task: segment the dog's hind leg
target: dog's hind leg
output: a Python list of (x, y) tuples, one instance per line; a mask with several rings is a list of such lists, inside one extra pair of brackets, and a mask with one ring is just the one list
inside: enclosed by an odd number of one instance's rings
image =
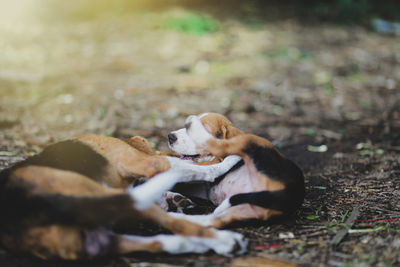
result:
[[(212, 250), (220, 254), (229, 255), (233, 252), (240, 253), (244, 252), (243, 247), (239, 247), (237, 251), (232, 251), (232, 247), (228, 240), (209, 238), (202, 238), (194, 236), (164, 235), (148, 236), (116, 235), (116, 254), (125, 254), (138, 251), (159, 252), (166, 252), (171, 254), (194, 253), (203, 253)], [(218, 231), (222, 233), (226, 231)]]
[(268, 220), (272, 216), (279, 215), (283, 212), (276, 210), (266, 209), (255, 205), (247, 204), (243, 204), (231, 207), (225, 210), (218, 214), (213, 214), (214, 218), (211, 224), (212, 227), (221, 228), (233, 222), (238, 221), (250, 220), (254, 219), (259, 220)]
[(156, 205), (153, 205), (149, 208), (142, 211), (142, 215), (146, 218), (157, 223), (161, 226), (176, 234), (190, 238), (195, 238), (196, 242), (203, 242), (203, 244), (211, 244), (211, 249), (220, 254), (236, 253), (240, 253), (244, 252), (247, 245), (247, 243), (241, 234), (228, 231), (217, 230), (202, 226), (195, 221), (190, 221), (172, 216)]
[(101, 228), (87, 229), (80, 227), (54, 224), (47, 226), (32, 226), (20, 232), (10, 233), (3, 233), (1, 237), (3, 245), (12, 251), (17, 251), (26, 253), (30, 253), (42, 259), (57, 259), (72, 260), (90, 258), (114, 253), (118, 251), (117, 245), (119, 240), (112, 232)]
[(120, 235), (117, 237), (118, 243), (116, 249), (116, 254), (125, 254), (134, 252), (138, 251), (159, 252), (167, 252), (172, 254), (185, 253), (203, 253), (211, 249), (208, 245), (204, 244), (204, 240), (200, 240), (199, 238), (191, 237), (186, 237), (174, 235), (167, 235), (145, 236)]
[(17, 235), (2, 235), (2, 241), (8, 249), (32, 254), (43, 259), (62, 259), (67, 260), (88, 259), (100, 256), (116, 254), (125, 254), (139, 251), (154, 252), (167, 252), (172, 254), (187, 253), (203, 253), (212, 250), (224, 254), (229, 254), (233, 248), (230, 244), (224, 244), (224, 239), (205, 238), (194, 236), (165, 235), (147, 236), (120, 235), (104, 229), (95, 229), (87, 230), (76, 227), (56, 225), (51, 226), (33, 227), (28, 229), (21, 234)]
[[(139, 251), (143, 251), (155, 253), (158, 252), (167, 252), (171, 254), (192, 253), (202, 253), (213, 250), (222, 254), (228, 254), (233, 251), (228, 239), (224, 245), (224, 239), (219, 240), (211, 237), (207, 238), (195, 236), (165, 235), (147, 236), (141, 236), (117, 234), (110, 231), (102, 230), (94, 231), (84, 231), (83, 236), (83, 243), (82, 245), (85, 256), (90, 258), (101, 255), (110, 254), (126, 254)], [(222, 233), (223, 231), (218, 231)]]
[(190, 215), (175, 213), (170, 213), (173, 217), (197, 223), (201, 225), (206, 227), (210, 227), (221, 228), (233, 222), (238, 221), (249, 220), (254, 219), (261, 220), (265, 220), (274, 215), (278, 215), (282, 212), (262, 208), (254, 205), (247, 204), (243, 204), (237, 206), (231, 207), (218, 214), (196, 215)]

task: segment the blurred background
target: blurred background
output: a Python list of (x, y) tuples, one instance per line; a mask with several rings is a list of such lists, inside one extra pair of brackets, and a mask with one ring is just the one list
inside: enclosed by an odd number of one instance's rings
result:
[[(1, 1), (0, 18), (0, 127), (6, 128), (10, 125), (18, 125), (18, 131), (12, 131), (12, 137), (39, 143), (89, 133), (116, 135), (142, 134), (152, 138), (182, 125), (185, 115), (207, 111), (215, 111), (229, 115), (241, 127), (281, 140), (291, 137), (291, 129), (284, 129), (289, 123), (293, 126), (332, 128), (339, 122), (355, 121), (369, 125), (399, 100), (400, 63), (399, 20), (399, 1), (338, 0), (333, 1), (201, 1), (81, 0), (83, 1), (19, 0), (15, 1)], [(299, 130), (311, 133), (317, 130), (312, 128)], [(157, 137), (154, 142), (161, 145)]]
[[(141, 135), (149, 139), (152, 145), (166, 150), (166, 136), (169, 131), (182, 127), (187, 115), (213, 111), (225, 114), (242, 130), (269, 138), (290, 157), (296, 159), (307, 175), (308, 189), (315, 193), (310, 195), (302, 212), (304, 221), (321, 220), (324, 224), (340, 218), (354, 203), (343, 192), (321, 198), (318, 189), (358, 184), (352, 178), (339, 179), (333, 174), (342, 169), (353, 174), (373, 172), (380, 173), (384, 168), (398, 176), (387, 176), (388, 181), (398, 180), (400, 141), (400, 2), (396, 0), (381, 1), (365, 0), (296, 1), (292, 0), (269, 1), (207, 0), (200, 1), (130, 0), (84, 0), (66, 1), (44, 0), (0, 0), (0, 166), (4, 167), (35, 153), (51, 142), (91, 133), (121, 137)], [(302, 262), (330, 260), (326, 254), (318, 252), (311, 255), (305, 250), (296, 254), (283, 248), (284, 258), (295, 258), (304, 255)], [(360, 254), (375, 251), (379, 257), (382, 251), (370, 249), (364, 241)], [(387, 244), (391, 244), (393, 236), (389, 233), (381, 239)], [(383, 199), (398, 199), (394, 193), (380, 195)], [(371, 161), (383, 163), (385, 167), (371, 167)], [(341, 204), (350, 206), (332, 206), (341, 195)], [(395, 193), (400, 190), (394, 181), (392, 188)], [(390, 211), (400, 210), (398, 201)], [(392, 263), (400, 260), (394, 253)], [(370, 209), (371, 217), (379, 214)], [(325, 234), (325, 242), (332, 236)], [(370, 199), (372, 204), (381, 200)]]

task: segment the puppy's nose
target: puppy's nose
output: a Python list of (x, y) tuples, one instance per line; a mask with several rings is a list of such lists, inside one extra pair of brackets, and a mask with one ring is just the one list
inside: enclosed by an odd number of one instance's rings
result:
[(169, 143), (172, 144), (177, 141), (177, 138), (175, 134), (171, 133), (169, 133), (168, 136)]

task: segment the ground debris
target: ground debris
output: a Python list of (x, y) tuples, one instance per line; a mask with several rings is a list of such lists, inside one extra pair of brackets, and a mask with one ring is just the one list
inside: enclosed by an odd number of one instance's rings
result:
[(336, 246), (339, 244), (349, 231), (350, 227), (351, 228), (358, 217), (360, 213), (360, 206), (358, 205), (356, 206), (355, 206), (352, 212), (348, 218), (345, 222), (345, 228), (338, 231), (334, 238), (332, 239), (331, 244), (332, 246)]
[(261, 257), (245, 257), (241, 258), (237, 258), (233, 260), (230, 264), (230, 266), (235, 267), (266, 267), (270, 266), (283, 267), (291, 267), (298, 266), (298, 265), (284, 261), (276, 259), (267, 258)]

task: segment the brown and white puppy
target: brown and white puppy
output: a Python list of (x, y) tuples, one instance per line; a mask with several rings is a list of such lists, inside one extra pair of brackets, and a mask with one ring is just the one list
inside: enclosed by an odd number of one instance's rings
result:
[[(195, 163), (203, 162), (208, 164), (222, 161), (222, 158), (214, 155), (204, 147), (199, 145), (187, 134), (187, 128), (183, 128), (176, 131), (169, 133), (168, 137), (169, 141), (168, 145), (173, 151), (179, 154), (181, 159), (189, 160)], [(242, 133), (239, 129), (235, 128), (229, 120), (225, 116), (215, 113), (204, 113), (199, 116), (204, 126), (208, 132), (216, 138), (221, 139), (229, 139)]]
[[(14, 251), (28, 253), (45, 259), (54, 258), (71, 259), (90, 258), (107, 254), (120, 254), (138, 251), (181, 253), (193, 252), (200, 253), (210, 250), (223, 254), (243, 252), (246, 244), (240, 234), (206, 228), (183, 219), (178, 219), (171, 216), (154, 203), (159, 197), (178, 182), (207, 179), (223, 174), (237, 162), (230, 160), (207, 166), (196, 166), (187, 162), (152, 149), (144, 138), (136, 137), (124, 141), (116, 138), (91, 135), (61, 142), (48, 146), (42, 152), (0, 172), (0, 240), (6, 248)], [(178, 235), (160, 235), (148, 237), (118, 234), (112, 232), (115, 226), (120, 225), (134, 227), (138, 221), (150, 220)], [(145, 183), (133, 188), (127, 187), (138, 177), (152, 178)]]
[(182, 158), (197, 162), (213, 160), (219, 160), (231, 155), (240, 156), (243, 160), (223, 176), (213, 180), (206, 180), (209, 184), (203, 187), (197, 186), (184, 192), (211, 200), (217, 207), (211, 215), (194, 215), (174, 214), (175, 217), (184, 218), (204, 225), (220, 228), (234, 221), (253, 219), (266, 220), (274, 216), (284, 216), (294, 212), (303, 202), (305, 192), (304, 185), (304, 178), (301, 170), (297, 165), (285, 157), (266, 139), (252, 134), (246, 134), (236, 128), (232, 124), (225, 116), (214, 113), (205, 113), (198, 116), (189, 116), (183, 129), (169, 133), (169, 145), (172, 150), (180, 154)]

